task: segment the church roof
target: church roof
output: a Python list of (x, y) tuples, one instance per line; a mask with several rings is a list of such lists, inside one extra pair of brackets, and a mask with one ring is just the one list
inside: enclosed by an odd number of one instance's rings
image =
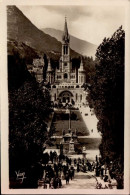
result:
[(64, 31), (62, 38), (62, 39), (65, 43), (69, 43), (70, 37), (68, 32), (67, 21), (65, 16), (65, 20)]

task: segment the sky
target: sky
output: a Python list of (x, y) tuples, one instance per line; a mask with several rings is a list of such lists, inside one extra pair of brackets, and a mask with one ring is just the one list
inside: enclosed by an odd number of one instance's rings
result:
[(114, 32), (122, 25), (123, 25), (123, 29), (125, 30), (125, 7), (121, 6), (68, 6), (57, 6), (53, 5), (41, 6), (32, 6), (28, 5), (30, 6), (17, 6), (23, 13), (34, 25), (40, 29), (45, 28), (54, 28), (59, 30), (63, 30), (64, 28), (64, 24), (65, 16), (67, 17), (68, 29), (70, 34), (80, 39), (88, 41), (97, 45), (101, 43), (103, 41), (104, 37), (111, 37)]

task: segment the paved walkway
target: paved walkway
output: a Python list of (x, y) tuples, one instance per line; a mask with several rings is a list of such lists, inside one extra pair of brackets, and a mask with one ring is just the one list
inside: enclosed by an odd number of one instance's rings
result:
[(93, 175), (95, 174), (92, 172), (82, 173), (84, 172), (79, 172), (77, 173), (76, 171), (74, 179), (69, 181), (69, 184), (66, 185), (66, 181), (64, 180), (62, 180), (62, 185), (63, 185), (62, 187), (66, 189), (95, 189), (96, 185), (96, 180)]
[[(69, 181), (69, 184), (66, 185), (66, 180), (62, 180), (62, 188), (65, 189), (95, 189), (96, 187), (97, 182), (94, 176), (94, 172), (90, 172), (90, 171), (86, 173), (80, 172), (75, 171), (75, 175), (74, 179)], [(98, 121), (95, 115), (91, 112), (89, 107), (81, 107), (79, 110), (87, 127), (88, 127), (89, 132), (89, 136), (78, 136), (78, 138), (101, 138), (101, 137), (97, 130), (97, 123)], [(99, 156), (99, 149), (95, 149), (97, 150), (86, 150), (86, 158), (90, 161), (94, 161), (96, 155)], [(73, 155), (68, 155), (68, 157), (73, 159), (76, 158), (83, 158), (83, 155), (81, 154), (77, 154)], [(62, 136), (58, 135), (60, 136), (55, 135), (57, 136), (51, 136), (54, 138), (62, 138)], [(93, 128), (93, 132), (91, 131)]]
[(101, 138), (101, 136), (97, 129), (97, 124), (98, 120), (95, 115), (96, 114), (92, 113), (91, 108), (90, 110), (89, 106), (83, 107), (85, 106), (83, 106), (79, 108), (79, 110), (87, 127), (88, 127), (89, 132), (89, 136), (86, 137), (89, 138)]

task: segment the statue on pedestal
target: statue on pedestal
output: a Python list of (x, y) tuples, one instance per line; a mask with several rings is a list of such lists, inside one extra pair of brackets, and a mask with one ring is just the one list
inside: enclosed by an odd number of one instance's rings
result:
[(75, 153), (74, 147), (74, 143), (72, 135), (72, 132), (71, 135), (71, 139), (69, 143), (69, 153)]
[(86, 157), (86, 147), (84, 145), (82, 149), (83, 158), (85, 159)]

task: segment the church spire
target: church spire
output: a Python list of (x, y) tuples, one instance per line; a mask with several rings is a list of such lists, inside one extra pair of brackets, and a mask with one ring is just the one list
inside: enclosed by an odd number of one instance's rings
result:
[(64, 31), (62, 39), (65, 43), (69, 43), (69, 39), (70, 39), (68, 31), (67, 22), (67, 18), (65, 16), (65, 20)]
[(52, 71), (51, 65), (50, 58), (48, 58), (48, 66), (47, 71)]
[(83, 71), (84, 70), (83, 63), (83, 57), (81, 55), (81, 59), (79, 71)]

